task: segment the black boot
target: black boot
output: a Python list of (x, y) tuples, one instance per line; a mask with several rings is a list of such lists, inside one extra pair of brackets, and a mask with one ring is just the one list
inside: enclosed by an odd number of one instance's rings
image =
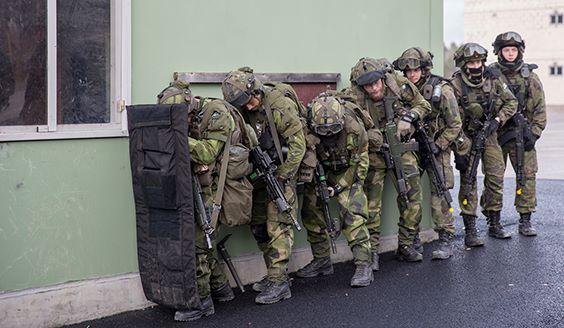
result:
[(369, 286), (374, 279), (372, 267), (368, 264), (357, 264), (356, 267), (355, 272), (351, 280), (350, 285), (352, 287), (364, 287)]
[(334, 272), (331, 260), (329, 256), (325, 257), (315, 258), (308, 264), (296, 272), (296, 276), (302, 278), (308, 278), (315, 277), (321, 275), (329, 275), (334, 273)]
[(201, 300), (201, 308), (195, 308), (183, 310), (179, 310), (175, 312), (175, 317), (173, 318), (177, 321), (193, 321), (198, 319), (204, 316), (209, 316), (214, 314), (214, 307), (213, 302), (211, 296)]
[(278, 282), (270, 281), (269, 279), (269, 283), (265, 286), (267, 287), (255, 298), (255, 303), (260, 304), (271, 304), (276, 303), (284, 299), (287, 299), (291, 297), (290, 285), (288, 280)]
[(252, 290), (256, 292), (261, 292), (266, 289), (267, 285), (268, 285), (269, 281), (267, 276), (264, 276), (260, 281), (256, 282), (252, 285)]
[(471, 215), (463, 215), (463, 220), (465, 227), (465, 245), (468, 247), (477, 247), (485, 245), (483, 239), (478, 237), (478, 232), (476, 226), (476, 217)]
[(397, 256), (398, 260), (403, 261), (414, 262), (418, 262), (423, 260), (423, 255), (415, 250), (412, 246), (406, 245), (401, 245), (398, 247)]
[(489, 225), (488, 234), (490, 236), (499, 239), (504, 239), (511, 238), (511, 233), (505, 230), (504, 229), (500, 222), (500, 212), (498, 211), (489, 211), (485, 213), (487, 217)]
[(419, 228), (417, 231), (417, 232), (414, 237), (413, 242), (413, 246), (414, 250), (421, 254), (423, 254), (424, 248), (420, 238), (419, 232)]
[(536, 236), (537, 234), (536, 229), (532, 227), (531, 222), (531, 213), (520, 213), (519, 227), (518, 229), (520, 234), (524, 235), (525, 236)]
[(453, 245), (452, 238), (453, 238), (452, 234), (445, 231), (440, 231), (439, 234), (439, 245), (437, 249), (432, 252), (432, 259), (446, 259), (450, 258), (453, 254)]
[(231, 288), (228, 283), (223, 284), (223, 285), (216, 289), (211, 290), (211, 297), (215, 300), (221, 302), (227, 302), (233, 300), (235, 297), (233, 290)]
[(376, 250), (371, 252), (372, 258), (371, 269), (374, 271), (378, 271), (379, 269), (379, 256)]

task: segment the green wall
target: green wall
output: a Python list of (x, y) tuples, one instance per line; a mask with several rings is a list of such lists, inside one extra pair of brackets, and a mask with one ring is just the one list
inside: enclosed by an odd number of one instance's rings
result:
[(133, 271), (136, 267), (135, 225), (131, 186), (131, 181), (126, 138), (106, 139), (20, 142), (0, 144), (0, 290), (10, 290), (41, 286), (66, 281)]
[[(154, 103), (154, 96), (170, 81), (173, 71), (223, 72), (245, 65), (252, 66), (258, 72), (338, 72), (343, 77), (339, 87), (347, 86), (350, 67), (362, 56), (396, 58), (405, 48), (416, 45), (430, 49), (435, 55), (436, 63), (442, 63), (442, 1), (435, 0), (389, 1), (306, 1), (290, 0), (274, 2), (254, 0), (230, 1), (208, 0), (134, 0), (132, 6), (132, 103)], [(15, 142), (0, 144), (0, 274), (0, 291), (23, 289), (101, 276), (137, 271), (134, 209), (131, 189), (127, 138), (109, 139)], [(236, 234), (228, 244), (234, 255), (258, 251), (246, 226), (235, 229), (224, 229), (223, 233), (232, 232)], [(389, 187), (385, 198), (383, 232), (389, 234), (397, 232), (395, 194)], [(195, 86), (195, 94), (220, 97), (219, 85)], [(296, 246), (305, 246), (305, 233), (297, 234)], [(429, 226), (429, 210), (425, 207), (425, 226)]]

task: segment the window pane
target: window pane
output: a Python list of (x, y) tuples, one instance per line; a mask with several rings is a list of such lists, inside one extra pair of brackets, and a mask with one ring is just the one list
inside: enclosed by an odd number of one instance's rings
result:
[(553, 15), (551, 15), (551, 24), (555, 24), (556, 22), (556, 17), (553, 13)]
[(561, 14), (559, 15), (558, 16), (558, 23), (562, 24), (563, 22), (563, 15)]
[(557, 75), (562, 75), (562, 66), (558, 66), (557, 71)]
[(43, 125), (47, 123), (46, 106), (46, 16), (46, 1), (30, 0), (2, 0), (0, 15), (0, 125)]
[(110, 35), (111, 31), (110, 8), (110, 0), (57, 0), (58, 68), (58, 122), (65, 124), (94, 123), (110, 123), (110, 70), (111, 50)]
[(555, 75), (555, 68), (556, 67), (552, 66), (550, 68), (550, 75)]

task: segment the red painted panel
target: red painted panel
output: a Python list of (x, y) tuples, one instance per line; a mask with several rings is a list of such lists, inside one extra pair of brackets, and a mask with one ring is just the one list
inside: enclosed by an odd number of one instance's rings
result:
[(330, 89), (335, 90), (336, 88), (336, 83), (295, 83), (291, 84), (294, 89), (298, 95), (299, 98), (303, 103), (306, 107), (308, 103), (320, 93), (326, 90)]

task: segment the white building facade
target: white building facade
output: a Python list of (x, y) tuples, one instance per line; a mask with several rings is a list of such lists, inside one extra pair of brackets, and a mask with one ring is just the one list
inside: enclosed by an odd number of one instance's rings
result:
[(535, 71), (539, 76), (545, 89), (547, 105), (564, 105), (564, 0), (465, 0), (464, 15), (464, 42), (476, 42), (489, 49), (488, 62), (493, 62), (498, 59), (493, 54), (492, 44), (497, 34), (508, 31), (514, 31), (519, 33), (525, 41), (526, 46), (524, 58), (525, 62), (537, 64), (539, 68)]

